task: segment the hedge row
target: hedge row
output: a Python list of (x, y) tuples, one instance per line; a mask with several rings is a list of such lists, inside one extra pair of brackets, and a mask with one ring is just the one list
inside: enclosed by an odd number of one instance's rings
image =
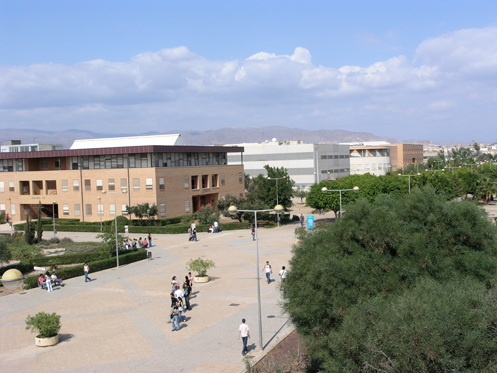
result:
[[(75, 266), (56, 270), (55, 272), (59, 278), (67, 279), (84, 275), (83, 265), (77, 265)], [(88, 262), (91, 272), (92, 273), (115, 267), (116, 267), (116, 257), (101, 260)], [(127, 254), (123, 254), (119, 256), (119, 261), (121, 265), (127, 264), (141, 260), (146, 259), (147, 255), (147, 250), (143, 249), (138, 249), (140, 250)], [(31, 276), (24, 279), (24, 289), (37, 288), (37, 280), (39, 276)]]

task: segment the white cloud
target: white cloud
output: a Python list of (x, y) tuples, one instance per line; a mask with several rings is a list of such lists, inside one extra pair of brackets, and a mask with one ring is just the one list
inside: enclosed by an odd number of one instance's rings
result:
[[(119, 130), (130, 132), (190, 128), (206, 129), (225, 126), (284, 125), (307, 128), (330, 128), (330, 119), (325, 113), (334, 112), (333, 128), (372, 132), (387, 136), (407, 138), (420, 135), (425, 130), (446, 136), (448, 127), (454, 129), (460, 124), (462, 131), (479, 131), (486, 134), (496, 113), (494, 105), (497, 95), (497, 27), (461, 30), (426, 40), (420, 44), (413, 62), (401, 55), (363, 67), (350, 65), (340, 67), (314, 66), (309, 50), (299, 46), (289, 55), (261, 52), (251, 55), (246, 60), (210, 61), (183, 47), (141, 53), (126, 62), (112, 62), (101, 60), (85, 61), (73, 65), (51, 64), (36, 64), (29, 66), (0, 66), (0, 127), (34, 128), (42, 124), (48, 129), (75, 128), (79, 126), (101, 132), (110, 132), (115, 124)], [(466, 125), (476, 120), (479, 124), (478, 128)], [(433, 114), (443, 111), (443, 116)]]

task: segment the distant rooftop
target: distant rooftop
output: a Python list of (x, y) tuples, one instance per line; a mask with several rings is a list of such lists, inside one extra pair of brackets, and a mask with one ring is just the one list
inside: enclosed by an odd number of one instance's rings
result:
[(392, 145), (388, 142), (384, 141), (374, 141), (370, 142), (356, 142), (344, 143), (340, 143), (340, 145), (359, 146), (377, 146)]
[(163, 135), (155, 135), (135, 136), (129, 137), (107, 138), (86, 139), (76, 140), (74, 142), (70, 148), (71, 150), (78, 149), (86, 149), (109, 148), (123, 147), (146, 146), (174, 146), (185, 145), (180, 134), (167, 134)]

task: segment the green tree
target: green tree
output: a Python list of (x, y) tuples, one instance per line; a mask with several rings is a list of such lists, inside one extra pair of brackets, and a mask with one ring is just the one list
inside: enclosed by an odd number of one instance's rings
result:
[[(112, 257), (116, 255), (116, 242), (115, 225), (115, 221), (113, 220), (110, 226), (107, 226), (102, 233), (99, 234), (95, 237), (102, 239), (102, 246), (101, 251), (107, 256)], [(128, 237), (118, 233), (117, 238), (117, 243), (124, 243), (124, 240), (128, 238)]]
[(306, 198), (306, 197), (308, 193), (303, 187), (299, 186), (294, 190), (294, 197), (299, 198), (301, 199), (301, 203), (303, 203), (303, 199)]
[[(217, 206), (218, 210), (226, 217), (242, 222), (243, 221), (247, 221), (252, 223), (255, 221), (255, 217), (254, 213), (250, 212), (238, 212), (234, 215), (231, 215), (228, 210), (231, 205), (236, 206), (238, 210), (261, 210), (266, 209), (261, 201), (254, 198), (244, 197), (237, 197), (227, 194), (224, 200), (218, 200)], [(267, 212), (262, 213), (258, 213), (258, 220), (269, 220), (271, 215)]]
[(11, 256), (11, 252), (8, 247), (6, 241), (5, 243), (5, 238), (1, 237), (0, 238), (0, 263), (4, 262), (5, 263), (11, 260), (12, 254)]
[(42, 214), (41, 205), (41, 201), (39, 201), (38, 212), (37, 227), (36, 232), (36, 242), (41, 242), (42, 240), (43, 230), (41, 214)]
[(244, 174), (244, 180), (245, 190), (248, 191), (249, 189), (249, 188), (251, 181), (251, 176), (249, 174), (245, 173)]
[[(300, 236), (300, 241), (295, 245), (286, 281), (287, 298), (283, 306), (300, 334), (304, 336), (310, 357), (320, 362), (326, 371), (345, 362), (338, 357), (347, 355), (345, 348), (334, 342), (336, 336), (343, 331), (346, 316), (354, 314), (358, 326), (368, 322), (369, 314), (359, 308), (375, 297), (388, 300), (393, 305), (397, 297), (419, 284), (422, 278), (430, 278), (441, 284), (453, 279), (464, 278), (477, 282), (488, 289), (494, 285), (497, 266), (497, 231), (489, 222), (483, 209), (469, 201), (448, 201), (443, 194), (438, 194), (433, 187), (413, 188), (410, 195), (379, 195), (371, 202), (364, 198), (347, 206), (347, 214), (335, 223)], [(350, 339), (349, 346), (358, 346), (372, 340), (369, 333), (357, 339)], [(379, 340), (374, 351), (385, 351), (387, 342)], [(360, 371), (365, 367), (356, 362), (355, 366), (345, 371)], [(410, 339), (409, 334), (402, 334), (402, 338)], [(491, 357), (493, 350), (486, 355)]]
[(28, 214), (25, 226), (25, 232), (24, 237), (25, 241), (28, 245), (32, 245), (35, 241), (35, 228), (33, 224), (30, 219), (29, 215)]
[(212, 224), (216, 221), (219, 221), (219, 216), (220, 216), (218, 212), (214, 212), (210, 206), (203, 206), (198, 214), (198, 217), (200, 224)]
[[(278, 203), (286, 209), (292, 206), (293, 187), (295, 183), (289, 176), (287, 170), (284, 168), (271, 167), (268, 165), (263, 166), (267, 172), (267, 177), (261, 174), (254, 178), (253, 179), (256, 186), (256, 191), (255, 198), (262, 202), (266, 209), (273, 209)], [(280, 178), (278, 181), (278, 185), (276, 188), (276, 180), (270, 180)]]

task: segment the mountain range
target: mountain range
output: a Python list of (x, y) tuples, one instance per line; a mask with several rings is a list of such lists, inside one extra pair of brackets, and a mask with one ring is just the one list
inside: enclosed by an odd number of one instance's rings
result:
[[(23, 144), (37, 143), (46, 144), (63, 144), (64, 148), (69, 148), (74, 140), (113, 137), (120, 137), (180, 133), (186, 145), (215, 145), (259, 142), (276, 140), (302, 140), (308, 143), (338, 143), (380, 141), (386, 141), (390, 143), (398, 143), (403, 141), (388, 137), (383, 137), (364, 132), (354, 132), (343, 130), (308, 130), (275, 126), (256, 128), (226, 128), (202, 131), (188, 130), (178, 130), (162, 132), (149, 132), (137, 134), (109, 133), (99, 133), (88, 131), (71, 129), (63, 131), (48, 131), (33, 129), (5, 129), (0, 131), (0, 140), (2, 144), (7, 140), (21, 140)], [(429, 141), (409, 140), (409, 143), (426, 143)]]

